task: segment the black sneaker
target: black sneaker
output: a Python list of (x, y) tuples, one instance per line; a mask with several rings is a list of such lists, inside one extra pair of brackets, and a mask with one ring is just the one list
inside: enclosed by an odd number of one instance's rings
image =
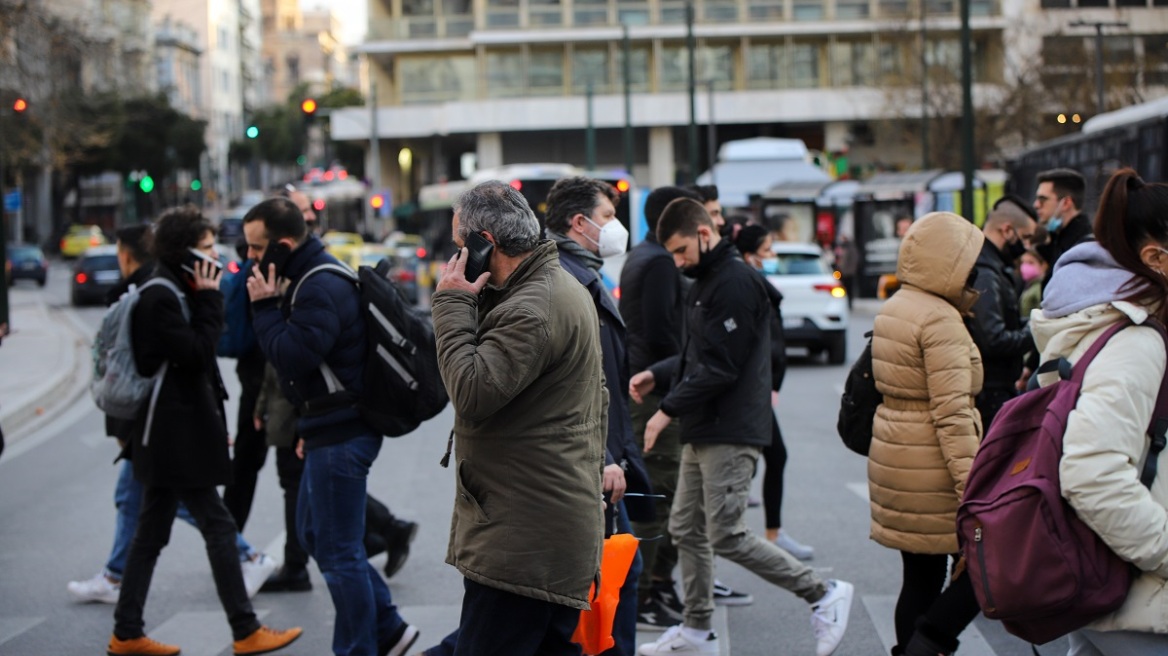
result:
[(384, 534), (384, 538), (387, 545), (387, 560), (384, 570), (386, 578), (390, 578), (400, 570), (409, 556), (410, 545), (417, 533), (418, 526), (416, 522), (395, 519), (392, 524)]
[(419, 638), (420, 632), (417, 628), (409, 624), (403, 623), (396, 633), (390, 640), (388, 644), (379, 644), (378, 649), (379, 656), (405, 656), (409, 650)]
[(675, 624), (683, 621), (685, 606), (677, 594), (674, 582), (654, 582), (652, 590), (652, 597), (660, 603), (661, 609)]
[(269, 577), (261, 587), (259, 592), (299, 592), (312, 590), (312, 585), (306, 568), (283, 566)]
[(753, 604), (753, 599), (752, 595), (735, 591), (728, 586), (715, 579), (713, 590), (713, 597), (716, 604), (728, 606), (741, 606)]
[(639, 604), (637, 618), (637, 629), (644, 631), (663, 631), (678, 624), (677, 620), (671, 618), (664, 608), (659, 599), (651, 598), (644, 603)]

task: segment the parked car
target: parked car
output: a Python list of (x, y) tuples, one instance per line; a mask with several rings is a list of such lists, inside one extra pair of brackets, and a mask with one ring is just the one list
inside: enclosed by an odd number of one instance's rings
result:
[(766, 277), (783, 295), (782, 311), (786, 345), (807, 348), (813, 356), (827, 351), (827, 361), (832, 364), (842, 364), (846, 361), (847, 341), (846, 334), (849, 318), (846, 292), (832, 270), (823, 259), (821, 250), (817, 245), (789, 242), (776, 242), (771, 246), (779, 261), (779, 272)]
[(347, 232), (330, 231), (321, 236), (327, 251), (341, 262), (352, 265), (359, 250), (365, 243), (363, 238), (359, 234)]
[(74, 269), (71, 287), (71, 300), (73, 305), (103, 304), (110, 290), (119, 282), (121, 275), (117, 258), (117, 247), (110, 245), (102, 245), (90, 248), (78, 259)]
[(6, 253), (10, 268), (8, 283), (11, 287), (18, 279), (35, 280), (39, 286), (45, 286), (47, 279), (48, 262), (43, 252), (39, 247), (24, 245), (8, 245)]
[(98, 226), (73, 224), (68, 230), (60, 242), (59, 246), (62, 257), (73, 258), (80, 256), (92, 247), (109, 244), (109, 242)]

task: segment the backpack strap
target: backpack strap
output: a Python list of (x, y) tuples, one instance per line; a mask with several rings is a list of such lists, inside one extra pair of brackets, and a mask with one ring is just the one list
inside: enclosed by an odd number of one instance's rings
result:
[(137, 288), (139, 292), (150, 286), (164, 286), (175, 294), (180, 302), (181, 310), (185, 320), (189, 322), (191, 318), (191, 314), (187, 298), (186, 296), (173, 281), (166, 278), (158, 277), (153, 277), (148, 280)]
[(309, 270), (302, 276), (293, 289), (290, 304), (293, 308), (295, 303), (298, 292), (302, 284), (310, 277), (316, 273), (323, 271), (330, 271), (339, 275), (355, 283), (359, 280), (350, 268), (338, 263), (326, 263), (317, 266)]
[[(328, 390), (328, 395), (321, 399), (305, 400), (305, 413), (309, 415), (327, 412), (343, 407), (352, 406), (352, 395), (345, 394), (346, 390), (343, 384), (323, 358), (319, 369)], [(338, 263), (325, 263), (312, 268), (303, 275), (294, 287), (290, 302), (290, 307), (294, 308), (298, 292), (304, 281), (318, 272), (327, 271), (341, 276), (354, 283), (358, 282), (356, 275), (350, 268)]]
[[(1148, 454), (1141, 472), (1140, 479), (1141, 484), (1150, 489), (1157, 475), (1158, 459), (1160, 454), (1168, 443), (1168, 370), (1161, 384), (1148, 433), (1151, 440)], [(1163, 324), (1154, 318), (1150, 318), (1144, 324), (1150, 327), (1155, 328), (1165, 342), (1166, 349), (1168, 349), (1168, 335)]]

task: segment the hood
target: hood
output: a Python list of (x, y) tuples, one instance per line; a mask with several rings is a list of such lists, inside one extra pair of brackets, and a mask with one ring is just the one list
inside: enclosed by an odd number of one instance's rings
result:
[(969, 309), (977, 297), (976, 292), (966, 287), (966, 283), (982, 249), (985, 237), (976, 226), (956, 214), (945, 212), (933, 212), (924, 216), (913, 224), (900, 246), (897, 263), (897, 277), (899, 281), (944, 298), (963, 312)]
[(1127, 301), (1116, 301), (1112, 303), (1102, 303), (1081, 309), (1071, 314), (1060, 316), (1048, 315), (1045, 310), (1036, 309), (1032, 311), (1029, 326), (1037, 348), (1041, 354), (1040, 361), (1045, 362), (1062, 357), (1070, 358), (1074, 352), (1083, 350), (1079, 347), (1088, 338), (1101, 332), (1124, 318), (1130, 318), (1134, 324), (1141, 324), (1148, 319), (1149, 315), (1146, 309)]
[(1130, 285), (1135, 275), (1119, 265), (1109, 252), (1096, 242), (1087, 242), (1074, 247), (1064, 253), (1057, 262), (1050, 280), (1045, 289), (1042, 304), (1043, 313), (1050, 318), (1067, 316), (1089, 307), (1120, 300), (1134, 292)]

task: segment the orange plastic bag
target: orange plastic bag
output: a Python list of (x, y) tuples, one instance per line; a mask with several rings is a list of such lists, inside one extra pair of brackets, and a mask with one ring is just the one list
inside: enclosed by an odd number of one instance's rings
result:
[(595, 588), (595, 582), (589, 594), (591, 610), (581, 611), (580, 619), (572, 640), (581, 645), (586, 656), (595, 656), (613, 647), (615, 642), (612, 636), (613, 625), (621, 590), (635, 556), (638, 545), (637, 539), (631, 533), (615, 534), (604, 541), (602, 556), (599, 593)]

